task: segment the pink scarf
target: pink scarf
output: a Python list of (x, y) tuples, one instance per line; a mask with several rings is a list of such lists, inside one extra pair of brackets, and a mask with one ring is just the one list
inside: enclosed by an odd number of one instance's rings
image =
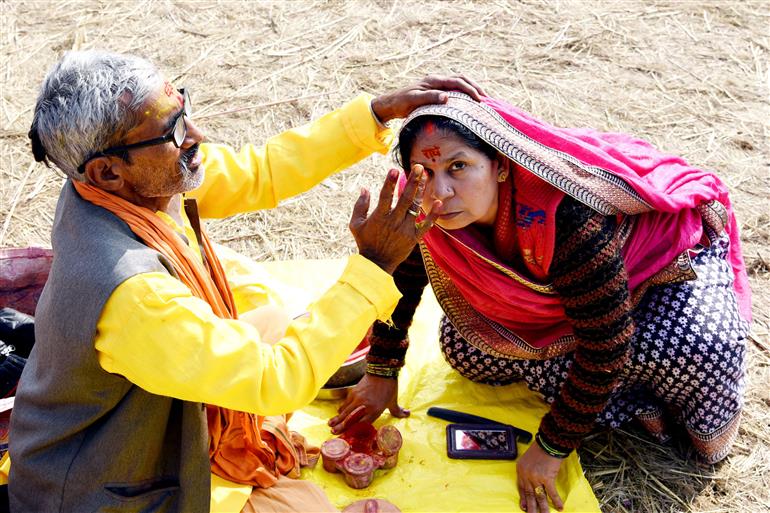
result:
[[(631, 292), (701, 240), (703, 233), (702, 215), (695, 207), (715, 199), (727, 209), (725, 229), (730, 239), (729, 261), (735, 273), (734, 287), (741, 315), (747, 320), (751, 319), (750, 289), (740, 248), (738, 227), (724, 183), (714, 174), (689, 166), (682, 158), (661, 153), (646, 142), (621, 133), (603, 133), (588, 129), (568, 129), (553, 127), (504, 102), (489, 98), (476, 105), (459, 93), (451, 93), (447, 106), (429, 106), (416, 110), (405, 124), (418, 115), (443, 115), (462, 123), (510, 158), (518, 160), (513, 166), (520, 173), (532, 173), (555, 186), (573, 181), (579, 184), (586, 175), (592, 179), (587, 188), (605, 203), (608, 215), (635, 214), (634, 225), (623, 251)], [(540, 348), (571, 333), (560, 299), (547, 284), (535, 282), (516, 272), (480, 239), (472, 227), (448, 232), (435, 227), (422, 240), (432, 259), (470, 306), (489, 320), (512, 332), (533, 347)], [(546, 238), (545, 258), (549, 262), (553, 252), (553, 236)], [(490, 126), (504, 137), (488, 136)], [(555, 198), (564, 193), (551, 186)], [(537, 162), (545, 163), (546, 171), (541, 173)]]

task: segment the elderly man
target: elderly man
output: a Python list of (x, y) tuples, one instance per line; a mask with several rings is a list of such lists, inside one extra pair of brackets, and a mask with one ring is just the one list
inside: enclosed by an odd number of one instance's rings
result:
[[(389, 273), (404, 259), (433, 219), (416, 226), (414, 206), (421, 198), (422, 178), (415, 172), (395, 207), (391, 208), (396, 175), (391, 172), (370, 217), (368, 192), (362, 190), (350, 223), (360, 253), (351, 256), (341, 277), (303, 316), (280, 327), (275, 345), (265, 344), (274, 314), (254, 314), (257, 326), (237, 320), (237, 311), (251, 310), (260, 304), (258, 287), (237, 287), (226, 279), (231, 255), (219, 255), (200, 228), (199, 217), (219, 217), (271, 207), (376, 151), (386, 152), (392, 134), (381, 123), (405, 115), (421, 104), (442, 101), (443, 89), (458, 89), (477, 97), (481, 92), (464, 78), (427, 78), (417, 85), (375, 98), (364, 95), (314, 122), (271, 138), (264, 147), (247, 146), (237, 152), (227, 146), (201, 143), (204, 136), (191, 119), (190, 92), (170, 85), (148, 61), (133, 56), (94, 52), (70, 52), (47, 74), (37, 102), (30, 136), (36, 160), (51, 162), (68, 175), (58, 202), (52, 237), (55, 260), (36, 313), (36, 344), (19, 385), (11, 429), (9, 492), (12, 511), (250, 511), (261, 508), (290, 511), (331, 509), (320, 491), (294, 486), (283, 474), (296, 474), (296, 452), (276, 441), (288, 433), (280, 424), (262, 441), (268, 423), (251, 415), (280, 415), (304, 406), (350, 353), (376, 319), (388, 319), (400, 296)], [(259, 468), (244, 468), (227, 458), (235, 453), (252, 457)]]

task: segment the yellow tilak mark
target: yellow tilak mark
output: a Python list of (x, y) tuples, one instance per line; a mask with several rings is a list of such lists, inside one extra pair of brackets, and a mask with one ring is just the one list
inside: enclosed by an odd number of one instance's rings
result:
[(155, 118), (159, 120), (167, 117), (169, 113), (175, 110), (178, 106), (177, 102), (174, 101), (167, 97), (161, 97), (154, 103), (153, 108), (155, 114)]

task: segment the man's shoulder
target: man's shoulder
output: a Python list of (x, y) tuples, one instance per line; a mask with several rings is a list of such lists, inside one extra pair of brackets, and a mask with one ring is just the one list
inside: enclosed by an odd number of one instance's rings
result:
[(54, 261), (49, 279), (58, 290), (70, 290), (85, 294), (101, 295), (100, 291), (110, 291), (130, 277), (145, 272), (169, 272), (172, 268), (169, 262), (157, 252), (145, 245), (131, 230), (126, 223), (110, 212), (81, 199), (73, 190), (62, 193), (52, 234)]

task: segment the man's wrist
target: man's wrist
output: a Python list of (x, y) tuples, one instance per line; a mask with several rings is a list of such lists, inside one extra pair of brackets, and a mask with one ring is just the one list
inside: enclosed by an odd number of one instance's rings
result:
[(388, 115), (385, 105), (386, 101), (381, 98), (383, 97), (379, 96), (372, 99), (370, 103), (370, 110), (373, 117), (376, 122), (381, 129), (386, 129), (388, 128), (386, 124), (393, 117)]
[(395, 270), (397, 266), (392, 264), (383, 262), (382, 260), (371, 254), (365, 251), (359, 251), (359, 254), (372, 262), (389, 274), (392, 275)]

